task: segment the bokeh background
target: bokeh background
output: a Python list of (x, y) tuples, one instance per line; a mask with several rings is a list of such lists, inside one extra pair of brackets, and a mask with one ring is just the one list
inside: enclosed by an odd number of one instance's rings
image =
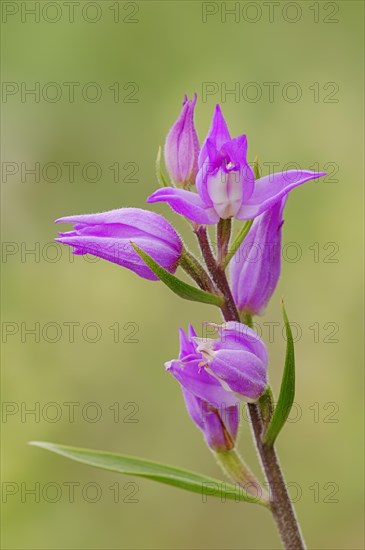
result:
[[(297, 163), (304, 168), (327, 170), (331, 175), (320, 182), (312, 182), (292, 192), (285, 211), (283, 270), (278, 288), (259, 327), (270, 352), (270, 377), (277, 395), (285, 351), (279, 298), (285, 297), (289, 318), (298, 325), (296, 406), (277, 446), (309, 549), (363, 549), (363, 373), (362, 369), (363, 227), (363, 3), (359, 1), (279, 3), (272, 15), (265, 3), (172, 1), (103, 2), (77, 2), (73, 18), (63, 2), (2, 2), (3, 134), (3, 295), (2, 548), (7, 549), (87, 549), (278, 548), (280, 543), (269, 515), (260, 507), (211, 499), (204, 503), (200, 496), (150, 482), (97, 471), (26, 445), (29, 440), (43, 440), (142, 456), (220, 477), (220, 473), (200, 434), (187, 416), (178, 384), (164, 371), (163, 362), (177, 355), (177, 327), (219, 320), (218, 310), (179, 300), (160, 283), (150, 283), (115, 265), (87, 258), (70, 256), (68, 249), (51, 245), (57, 231), (52, 220), (64, 215), (101, 211), (126, 206), (145, 207), (145, 197), (156, 188), (154, 166), (157, 150), (178, 114), (184, 93), (199, 93), (196, 122), (201, 140), (207, 132), (215, 103), (220, 101), (233, 135), (248, 133), (250, 161), (258, 154), (261, 162)], [(259, 472), (247, 422), (243, 419), (239, 446), (247, 461)], [(193, 247), (187, 226), (163, 204), (155, 209), (173, 221)], [(77, 163), (73, 182), (66, 163)], [(39, 178), (25, 172), (39, 164)], [(268, 82), (275, 82), (275, 95), (270, 97)], [(224, 7), (237, 10), (234, 15), (224, 15)], [(269, 334), (270, 323), (277, 323), (273, 338)], [(237, 86), (239, 96), (224, 94)], [(70, 100), (69, 88), (74, 85), (74, 101)], [(33, 88), (37, 95), (24, 93)], [(26, 332), (35, 327), (36, 335)]]

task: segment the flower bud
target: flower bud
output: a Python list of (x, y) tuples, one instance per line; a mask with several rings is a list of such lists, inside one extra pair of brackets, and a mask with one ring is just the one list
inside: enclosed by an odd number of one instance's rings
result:
[(192, 100), (188, 100), (187, 96), (185, 96), (182, 110), (179, 117), (168, 133), (166, 140), (164, 154), (165, 152), (165, 162), (169, 172), (174, 182), (184, 186), (195, 183), (195, 180), (198, 169), (199, 143), (197, 133), (194, 124), (194, 110), (197, 99), (196, 93)]
[(179, 236), (173, 227), (161, 216), (155, 213), (136, 208), (124, 208), (101, 213), (69, 216), (58, 219), (55, 223), (74, 223), (74, 231), (60, 233), (56, 241), (73, 247), (73, 253), (78, 255), (91, 254), (122, 266), (133, 271), (138, 275), (146, 279), (157, 280), (158, 278), (149, 268), (135, 251), (130, 243), (135, 244), (148, 254), (160, 265), (171, 273), (175, 273), (181, 254), (183, 245)]
[(245, 239), (231, 261), (230, 275), (232, 292), (237, 307), (246, 314), (253, 315), (262, 314), (277, 285), (281, 269), (281, 246), (284, 205), (286, 201), (285, 197), (254, 220), (251, 228)]

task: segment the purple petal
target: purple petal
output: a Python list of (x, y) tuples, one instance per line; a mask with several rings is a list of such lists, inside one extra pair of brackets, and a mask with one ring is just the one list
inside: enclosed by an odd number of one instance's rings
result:
[(224, 389), (219, 381), (214, 377), (208, 373), (202, 365), (202, 358), (183, 363), (176, 359), (165, 364), (166, 368), (179, 382), (184, 388), (203, 400), (213, 404), (218, 407), (227, 406), (232, 406), (238, 404), (239, 398), (232, 393)]
[(248, 149), (247, 139), (246, 135), (241, 135), (240, 137), (234, 138), (229, 141), (225, 142), (222, 146), (220, 151), (223, 157), (227, 156), (235, 162), (242, 164), (247, 164), (247, 147)]
[(196, 189), (203, 203), (205, 204), (206, 208), (213, 208), (213, 202), (208, 192), (207, 185), (207, 179), (211, 166), (207, 161), (201, 167), (198, 172), (196, 179)]
[(244, 400), (257, 400), (263, 392), (267, 384), (266, 375), (266, 366), (262, 360), (254, 354), (250, 352), (242, 350), (220, 350), (215, 355), (209, 366), (209, 370), (218, 378), (228, 385), (229, 389)]
[(193, 326), (190, 324), (188, 328), (188, 337), (191, 339), (196, 337), (197, 335), (195, 330)]
[(222, 410), (220, 414), (223, 421), (225, 425), (234, 442), (237, 438), (239, 425), (240, 415), (240, 409), (239, 405), (235, 405), (237, 406), (226, 407)]
[(180, 385), (182, 390), (186, 407), (190, 416), (196, 425), (204, 432), (204, 421), (202, 413), (202, 405), (203, 401), (190, 392), (183, 387), (185, 386)]
[[(126, 238), (130, 237), (133, 241), (133, 237), (153, 234), (167, 243), (178, 252), (181, 252), (182, 243), (177, 233), (169, 222), (161, 215), (143, 209), (135, 208), (123, 208), (110, 211), (93, 214), (74, 215), (64, 217), (57, 219), (55, 223), (70, 223), (75, 224), (74, 229), (83, 234), (97, 234), (101, 236), (120, 236)], [(94, 226), (89, 229), (88, 226)]]
[(214, 350), (220, 350), (224, 349), (231, 350), (246, 350), (254, 354), (267, 366), (268, 360), (268, 353), (265, 345), (255, 330), (242, 323), (232, 321), (224, 323), (221, 325), (215, 325), (220, 335), (220, 339), (216, 340), (214, 346)]
[(247, 151), (247, 137), (243, 135), (226, 142), (225, 142), (219, 151), (216, 150), (212, 141), (208, 139), (206, 144), (207, 150), (207, 157), (205, 161), (201, 166), (196, 179), (197, 190), (204, 203), (214, 208), (221, 218), (234, 217), (242, 206), (242, 202), (246, 202), (250, 197), (254, 188), (254, 174), (246, 159)]
[(234, 163), (238, 163), (240, 167), (239, 176), (242, 188), (242, 198), (245, 203), (251, 196), (254, 189), (254, 182), (255, 180), (253, 171), (247, 161), (247, 139), (245, 135), (235, 138), (223, 146), (222, 151), (227, 153)]
[[(151, 280), (155, 280), (159, 279), (155, 275), (146, 265), (135, 251), (131, 245), (130, 238), (125, 239), (112, 237), (103, 237), (88, 235), (74, 235), (68, 236), (67, 235), (54, 240), (63, 244), (69, 245), (74, 247), (74, 253), (80, 255), (87, 254), (91, 254), (122, 266), (131, 270), (142, 277)], [(171, 272), (176, 270), (178, 257), (175, 250), (167, 243), (161, 240), (156, 246), (156, 240), (145, 236), (134, 238), (134, 242), (164, 268)]]
[(256, 218), (247, 236), (231, 261), (230, 274), (232, 293), (236, 304), (240, 310), (244, 310), (252, 315), (262, 314), (276, 287), (280, 275), (281, 265), (281, 240), (283, 219), (282, 215), (287, 196), (285, 197)]
[(164, 187), (159, 189), (152, 194), (147, 200), (148, 203), (163, 202), (167, 202), (174, 211), (197, 223), (206, 224), (213, 224), (219, 222), (219, 217), (213, 208), (207, 207), (197, 193), (177, 188)]
[(208, 158), (207, 145), (207, 141), (210, 140), (213, 142), (217, 151), (222, 147), (222, 145), (231, 139), (229, 131), (225, 120), (222, 113), (219, 105), (216, 105), (215, 111), (213, 117), (212, 124), (205, 141), (200, 152), (198, 161), (199, 169)]
[(290, 170), (292, 171), (282, 172), (262, 177), (255, 182), (255, 186), (252, 195), (243, 205), (237, 214), (237, 218), (241, 220), (248, 220), (256, 217), (272, 206), (286, 195), (293, 188), (306, 182), (327, 175), (323, 172), (302, 171), (298, 170)]
[(195, 342), (191, 338), (196, 336), (195, 330), (193, 328), (190, 324), (188, 332), (188, 336), (182, 328), (179, 328), (180, 351), (179, 358), (180, 360), (191, 355), (195, 354), (196, 346)]
[(208, 403), (195, 396), (182, 386), (183, 395), (188, 412), (191, 418), (203, 433), (209, 447), (215, 450), (229, 450), (233, 448), (237, 436), (239, 421), (239, 407), (237, 406), (219, 409), (214, 408)]

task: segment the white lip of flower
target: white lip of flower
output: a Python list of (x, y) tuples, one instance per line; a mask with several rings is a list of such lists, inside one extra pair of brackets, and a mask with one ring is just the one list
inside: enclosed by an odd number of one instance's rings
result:
[(217, 170), (214, 174), (209, 174), (207, 181), (207, 189), (209, 196), (213, 203), (213, 207), (220, 217), (224, 219), (235, 216), (242, 205), (242, 184), (240, 172), (231, 168), (235, 166), (230, 163), (226, 165), (227, 172), (221, 169)]
[(202, 362), (205, 364), (206, 362), (209, 363), (213, 360), (214, 356), (216, 353), (213, 348), (215, 341), (210, 339), (206, 339), (195, 337), (194, 340), (198, 345), (196, 349), (197, 352), (201, 354), (206, 361)]

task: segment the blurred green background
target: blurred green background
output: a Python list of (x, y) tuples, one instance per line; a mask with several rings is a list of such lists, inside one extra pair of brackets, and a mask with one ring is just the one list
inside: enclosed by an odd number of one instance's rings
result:
[[(211, 500), (148, 481), (131, 479), (88, 468), (26, 445), (29, 440), (44, 440), (142, 456), (216, 476), (221, 475), (201, 436), (186, 413), (178, 384), (164, 371), (163, 363), (178, 354), (177, 327), (220, 319), (214, 308), (181, 301), (160, 284), (147, 282), (113, 264), (81, 257), (70, 258), (68, 249), (50, 245), (57, 232), (52, 220), (61, 216), (131, 206), (145, 207), (145, 197), (156, 188), (154, 166), (157, 149), (179, 112), (184, 93), (199, 92), (196, 122), (201, 141), (208, 129), (215, 102), (220, 102), (233, 135), (248, 133), (250, 161), (258, 154), (262, 162), (297, 163), (302, 167), (332, 172), (325, 180), (310, 183), (292, 192), (286, 208), (284, 232), (285, 253), (281, 280), (265, 316), (258, 322), (270, 354), (270, 377), (277, 395), (285, 351), (279, 298), (284, 295), (290, 320), (298, 324), (296, 406), (277, 446), (309, 549), (363, 549), (363, 415), (362, 324), (363, 270), (363, 106), (363, 2), (281, 2), (273, 14), (263, 2), (214, 2), (176, 1), (104, 2), (77, 2), (72, 18), (66, 2), (25, 2), (2, 2), (3, 66), (3, 298), (2, 547), (8, 549), (86, 549), (279, 548), (279, 540), (267, 511), (251, 505)], [(243, 420), (239, 448), (255, 471), (259, 472), (247, 421)], [(188, 227), (163, 204), (156, 207), (187, 236)], [(39, 163), (39, 179), (25, 172)], [(280, 323), (271, 339), (268, 323)], [(275, 82), (275, 96), (270, 98), (268, 82)], [(25, 333), (38, 323), (39, 336)], [(74, 182), (67, 170), (76, 162)], [(239, 96), (224, 94), (238, 85)], [(213, 95), (203, 96), (208, 82)], [(224, 16), (224, 6), (237, 12)], [(73, 85), (74, 101), (68, 95)], [(24, 93), (33, 87), (36, 95)]]

